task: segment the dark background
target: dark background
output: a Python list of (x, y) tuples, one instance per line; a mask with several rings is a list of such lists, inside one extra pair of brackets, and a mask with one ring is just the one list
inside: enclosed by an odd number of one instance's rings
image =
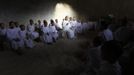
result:
[[(81, 15), (83, 15), (90, 18), (99, 18), (101, 16), (108, 15), (106, 14), (112, 13), (118, 18), (120, 18), (124, 16), (128, 16), (131, 20), (132, 19), (134, 18), (134, 1), (132, 0), (0, 0), (0, 21), (2, 21), (7, 22), (11, 20), (17, 20), (23, 22), (21, 23), (26, 23), (27, 20), (31, 18), (35, 19), (42, 17), (46, 18), (46, 19), (51, 15), (56, 4), (56, 3), (60, 2), (64, 2), (70, 4), (73, 8), (78, 13)], [(47, 15), (44, 15), (45, 14)]]

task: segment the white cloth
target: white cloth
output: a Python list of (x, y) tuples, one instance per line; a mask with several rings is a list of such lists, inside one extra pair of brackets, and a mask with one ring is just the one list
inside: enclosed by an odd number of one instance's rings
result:
[(34, 32), (35, 30), (35, 26), (33, 25), (28, 25), (27, 27), (27, 31), (30, 32)]
[(33, 34), (35, 34), (35, 25), (34, 24), (32, 25), (28, 25), (27, 27), (28, 39), (27, 38), (26, 44), (29, 48), (33, 48), (34, 47), (34, 43), (33, 40), (37, 37)]
[(11, 28), (7, 29), (6, 36), (10, 44), (13, 49), (18, 49), (18, 43), (19, 39), (18, 41), (19, 37), (18, 30), (14, 29), (16, 28), (10, 29)]
[(78, 22), (76, 27), (76, 31), (77, 33), (81, 33), (82, 31), (82, 24), (79, 22)]
[(53, 41), (51, 34), (51, 31), (49, 30), (51, 30), (49, 26), (45, 27), (42, 28), (43, 34), (43, 39), (45, 43), (52, 43)]
[(70, 27), (69, 21), (65, 21), (65, 19), (62, 23), (63, 29), (65, 31), (67, 31)]
[(53, 39), (54, 37), (55, 41), (58, 37), (58, 31), (57, 31), (55, 26), (50, 26), (50, 32)]
[(107, 41), (113, 40), (113, 34), (111, 30), (109, 29), (105, 29), (102, 33), (103, 38)]
[(61, 30), (63, 28), (62, 25), (63, 24), (55, 23), (57, 27), (59, 27)]
[(32, 37), (32, 39), (35, 39), (39, 37), (39, 33), (35, 31), (31, 33)]
[(19, 32), (19, 37), (20, 41), (19, 42), (19, 46), (20, 48), (24, 48), (26, 43), (26, 38), (27, 38), (26, 34), (27, 34), (26, 30), (22, 31), (21, 29)]

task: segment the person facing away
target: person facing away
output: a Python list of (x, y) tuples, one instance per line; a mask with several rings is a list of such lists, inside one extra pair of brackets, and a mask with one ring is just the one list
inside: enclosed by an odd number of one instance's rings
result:
[(100, 68), (97, 73), (97, 75), (122, 75), (121, 72), (121, 66), (120, 66), (118, 61), (120, 56), (121, 56), (123, 52), (122, 47), (117, 41), (113, 40), (109, 41), (108, 41), (104, 43), (101, 47), (101, 55), (102, 61), (100, 67)]

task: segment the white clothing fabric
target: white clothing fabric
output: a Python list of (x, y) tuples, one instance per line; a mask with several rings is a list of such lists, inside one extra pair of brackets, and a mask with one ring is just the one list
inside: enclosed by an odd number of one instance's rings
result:
[(112, 31), (109, 29), (107, 29), (102, 32), (102, 36), (104, 36), (104, 39), (107, 41), (113, 40), (114, 39)]
[(51, 33), (51, 30), (49, 26), (45, 27), (42, 28), (43, 34), (43, 41), (46, 43), (52, 43), (53, 41)]
[(19, 39), (18, 41), (19, 37), (18, 30), (14, 29), (16, 28), (10, 29), (11, 28), (7, 29), (6, 36), (11, 46), (11, 48), (16, 49), (18, 49), (18, 45)]

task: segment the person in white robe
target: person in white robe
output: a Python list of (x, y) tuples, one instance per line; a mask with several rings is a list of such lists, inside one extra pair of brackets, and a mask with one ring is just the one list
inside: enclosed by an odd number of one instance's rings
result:
[(16, 31), (19, 32), (20, 30), (19, 23), (18, 22), (14, 22)]
[(56, 30), (58, 31), (59, 38), (62, 38), (62, 24), (59, 23), (58, 19), (55, 19)]
[[(33, 35), (35, 31), (35, 27), (34, 22), (31, 18), (29, 21), (30, 23), (27, 27), (27, 35), (29, 40), (29, 44), (26, 45), (30, 48), (33, 48), (34, 46), (34, 42), (33, 41), (35, 38), (35, 36)], [(27, 43), (28, 43), (28, 42), (27, 41)]]
[(50, 20), (50, 24), (49, 24), (51, 35), (52, 37), (54, 42), (56, 42), (56, 41), (58, 38), (58, 31), (56, 30), (56, 26), (53, 20)]
[(77, 23), (76, 32), (78, 33), (82, 33), (82, 24), (79, 20)]
[(10, 45), (11, 49), (15, 50), (19, 49), (18, 48), (19, 37), (18, 32), (15, 28), (15, 26), (14, 22), (10, 21), (12, 22), (9, 22), (9, 28), (8, 28), (6, 33), (6, 37)]
[(69, 25), (68, 16), (66, 16), (65, 19), (64, 18), (62, 24), (63, 32), (62, 36), (65, 38), (67, 38), (67, 30), (69, 29)]
[(68, 37), (70, 39), (74, 39), (75, 37), (75, 27), (72, 17), (70, 17), (69, 23), (67, 31)]
[(42, 28), (43, 36), (43, 42), (47, 44), (52, 44), (53, 42), (53, 41), (50, 28), (48, 25), (47, 21), (45, 20), (43, 21), (44, 25)]
[(19, 47), (22, 49), (26, 47), (26, 41), (28, 40), (26, 35), (27, 33), (26, 29), (25, 31), (25, 26), (24, 25), (20, 25), (19, 38), (20, 42), (19, 40)]
[(62, 28), (62, 24), (59, 23), (58, 19), (55, 19), (56, 28), (57, 30), (61, 30)]

